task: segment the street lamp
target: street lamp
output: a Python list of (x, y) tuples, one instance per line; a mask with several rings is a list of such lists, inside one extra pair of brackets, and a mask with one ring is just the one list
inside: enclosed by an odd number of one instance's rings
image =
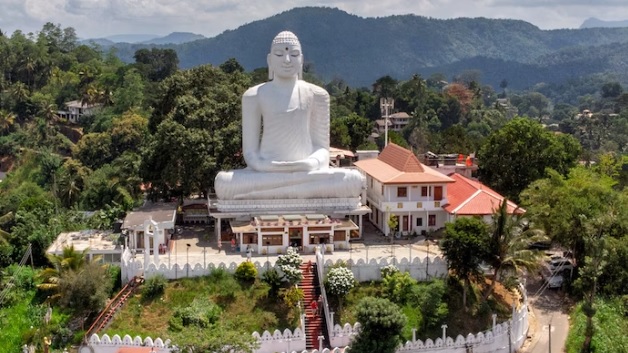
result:
[(267, 272), (269, 269), (269, 248), (270, 242), (268, 239), (266, 242), (267, 249), (266, 253), (267, 257)]
[(186, 243), (186, 266), (187, 264), (186, 271), (186, 277), (189, 277), (189, 266), (190, 268), (189, 259), (189, 250), (191, 245), (188, 243)]

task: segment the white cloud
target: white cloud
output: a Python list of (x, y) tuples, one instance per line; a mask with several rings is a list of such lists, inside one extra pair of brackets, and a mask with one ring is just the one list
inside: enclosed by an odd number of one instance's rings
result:
[(149, 33), (162, 35), (175, 31), (188, 31), (210, 36), (216, 35), (227, 29), (234, 29), (244, 24), (263, 19), (295, 7), (310, 6), (321, 6), (334, 7), (362, 17), (379, 17), (397, 14), (411, 14), (439, 18), (475, 17), (523, 19), (544, 29), (561, 28), (577, 28), (587, 17), (595, 17), (606, 20), (628, 20), (628, 14), (624, 8), (625, 0), (558, 0), (550, 2), (543, 0), (316, 0), (165, 0), (0, 0), (0, 29), (8, 33), (21, 28), (25, 33), (39, 30), (45, 22), (59, 23), (63, 27), (74, 27), (80, 37), (101, 37), (114, 34), (129, 33)]

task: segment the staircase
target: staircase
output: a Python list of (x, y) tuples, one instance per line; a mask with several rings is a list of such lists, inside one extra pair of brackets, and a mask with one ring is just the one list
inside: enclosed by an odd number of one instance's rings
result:
[(87, 341), (92, 334), (95, 334), (106, 328), (111, 321), (114, 315), (126, 302), (128, 298), (132, 295), (136, 288), (144, 282), (144, 277), (135, 277), (132, 278), (110, 302), (102, 311), (92, 325), (86, 332), (84, 339)]
[[(324, 335), (324, 315), (317, 315), (316, 311), (311, 309), (311, 305), (312, 301), (317, 301), (320, 294), (316, 264), (311, 262), (301, 264), (300, 268), (303, 274), (303, 278), (298, 286), (304, 291), (305, 325), (306, 349), (310, 350), (319, 349), (319, 345), (318, 336)], [(324, 312), (322, 306), (320, 309), (321, 314)]]

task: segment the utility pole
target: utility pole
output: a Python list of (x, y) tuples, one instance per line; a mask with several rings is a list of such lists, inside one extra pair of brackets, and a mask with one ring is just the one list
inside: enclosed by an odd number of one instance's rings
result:
[(384, 146), (387, 146), (388, 142), (388, 129), (389, 117), (389, 113), (394, 107), (394, 99), (392, 98), (386, 98), (382, 97), (381, 99), (380, 97), (380, 108), (383, 113), (384, 113), (385, 123), (385, 137)]
[(551, 353), (551, 332), (552, 326), (550, 321), (548, 329), (549, 338), (548, 345), (548, 352)]
[(508, 321), (508, 327), (507, 331), (508, 335), (508, 339), (509, 353), (512, 353), (512, 347), (511, 330), (511, 322), (513, 321)]

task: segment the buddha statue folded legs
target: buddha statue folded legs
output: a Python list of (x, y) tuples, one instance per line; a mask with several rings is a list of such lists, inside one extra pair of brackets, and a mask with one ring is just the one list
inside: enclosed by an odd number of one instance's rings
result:
[(363, 177), (357, 170), (339, 169), (328, 168), (309, 172), (271, 173), (262, 173), (248, 169), (220, 172), (215, 181), (215, 187), (218, 199), (223, 200), (249, 200), (272, 199), (302, 199), (325, 198), (344, 198), (359, 197), (365, 186)]
[(220, 172), (215, 179), (215, 189), (218, 200), (262, 200), (349, 199), (358, 200), (365, 188), (365, 178), (356, 170), (329, 167), (330, 116), (329, 111), (329, 94), (322, 88), (301, 80), (303, 57), (298, 39), (292, 32), (280, 32), (273, 41), (267, 59), (271, 81), (249, 88), (244, 94), (242, 100), (242, 150), (247, 169)]

